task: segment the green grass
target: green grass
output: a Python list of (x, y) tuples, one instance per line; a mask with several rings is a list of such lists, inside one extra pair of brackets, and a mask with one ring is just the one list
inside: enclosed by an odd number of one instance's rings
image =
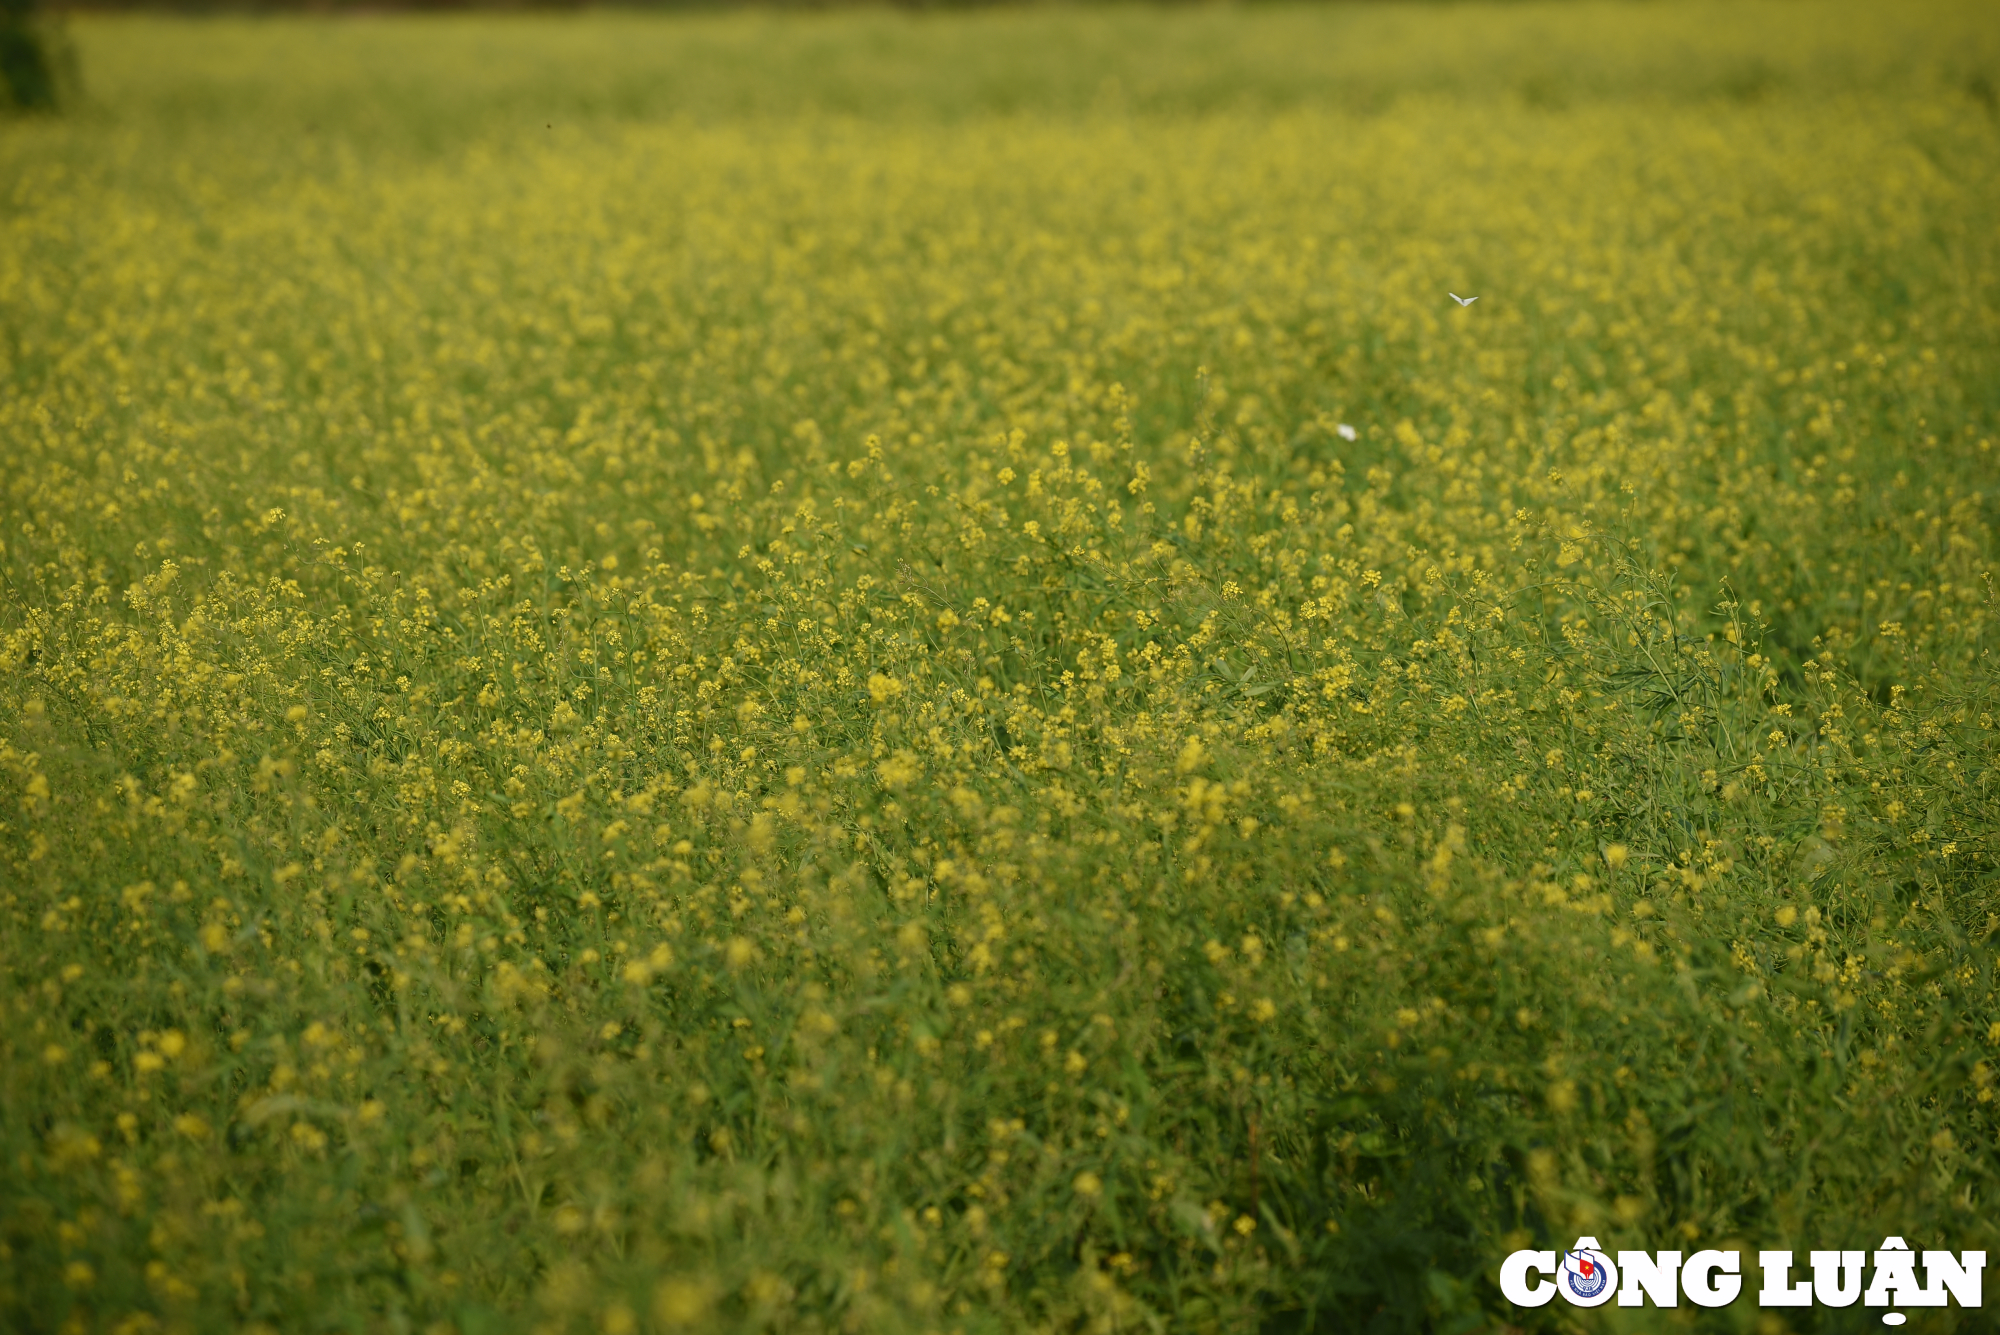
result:
[[(1995, 32), (1981, 7), (1527, 5), (801, 15), (75, 20), (87, 106), (0, 125), (0, 791), (0, 1324), (25, 1330), (1566, 1330), (1569, 1308), (1512, 1311), (1495, 1284), (1501, 1256), (1594, 1233), (1611, 1248), (1991, 1248), (1996, 1145), (1994, 561), (2000, 498)], [(1754, 1295), (1721, 1312), (1601, 1309), (1607, 1329), (1752, 1328)], [(1793, 1329), (1875, 1329), (1861, 1307), (1790, 1314)]]

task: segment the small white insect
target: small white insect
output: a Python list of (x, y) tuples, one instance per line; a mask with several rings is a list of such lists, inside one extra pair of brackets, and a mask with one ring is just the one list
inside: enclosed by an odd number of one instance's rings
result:
[(1454, 293), (1448, 293), (1457, 303), (1463, 307), (1468, 306), (1480, 298), (1476, 296), (1472, 297), (1459, 297)]
[(1346, 423), (1339, 423), (1336, 427), (1336, 433), (1344, 440), (1351, 442), (1358, 440), (1358, 433), (1355, 427)]

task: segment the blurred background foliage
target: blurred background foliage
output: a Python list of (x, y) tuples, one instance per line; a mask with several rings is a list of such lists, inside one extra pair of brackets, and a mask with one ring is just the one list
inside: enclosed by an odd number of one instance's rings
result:
[(41, 12), (36, 0), (0, 0), (0, 112), (48, 112), (56, 110), (74, 91), (75, 59), (61, 29)]
[[(1322, 106), (1366, 115), (1407, 97), (1502, 98), (1553, 111), (1603, 100), (1760, 102), (1938, 89), (1994, 113), (1995, 29), (1974, 6), (1837, 4), (1800, 7), (1789, 21), (1758, 5), (1583, 3), (1476, 6), (1374, 5), (1149, 8), (1120, 5), (975, 9), (949, 18), (878, 8), (799, 14), (770, 9), (678, 15), (666, 30), (649, 10), (599, 9), (583, 24), (518, 12), (467, 27), (448, 15), (362, 13), (304, 16), (281, 26), (223, 13), (191, 25), (151, 12), (92, 20), (91, 79), (130, 114), (221, 126), (248, 104), (290, 130), (314, 125), (321, 134), (459, 135), (518, 114), (579, 120), (821, 113), (954, 119), (992, 113), (1184, 113)], [(311, 39), (321, 55), (303, 65), (285, 58), (295, 41)]]

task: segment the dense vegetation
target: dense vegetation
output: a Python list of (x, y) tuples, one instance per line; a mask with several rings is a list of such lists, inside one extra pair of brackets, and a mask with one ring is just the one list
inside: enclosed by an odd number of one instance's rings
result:
[(67, 51), (59, 32), (38, 14), (34, 0), (0, 0), (0, 116), (22, 113), (45, 112), (55, 110), (62, 100)]
[[(1385, 1330), (1561, 1327), (1569, 1308), (1510, 1313), (1493, 1282), (1500, 1255), (1595, 1233), (1610, 1247), (1996, 1246), (1995, 524), (2000, 522), (2000, 151), (1984, 8), (1729, 5), (645, 18), (76, 23), (92, 107), (0, 131), (0, 788), (0, 1325), (37, 1330)], [(1600, 1310), (1599, 1326), (1750, 1328), (1753, 1298), (1723, 1312)], [(1794, 1327), (1880, 1324), (1860, 1308), (1790, 1314)]]

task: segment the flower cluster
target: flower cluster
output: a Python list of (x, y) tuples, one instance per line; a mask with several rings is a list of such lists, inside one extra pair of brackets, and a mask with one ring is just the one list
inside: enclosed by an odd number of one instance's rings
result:
[[(1979, 1193), (2000, 1165), (1996, 980), (1995, 317), (1991, 88), (1943, 77), (1971, 8), (1831, 31), (1826, 62), (1721, 87), (1644, 53), (1789, 46), (1787, 12), (1708, 30), (1678, 11), (1631, 10), (1572, 83), (1491, 84), (1470, 48), (1413, 55), (1367, 17), (1400, 91), (1358, 104), (1230, 67), (1226, 53), (1334, 41), (1342, 15), (1144, 15), (1161, 81), (1020, 115), (912, 77), (870, 102), (841, 79), (892, 30), (914, 70), (984, 31), (1018, 83), (1072, 16), (811, 20), (831, 48), (809, 105), (739, 74), (741, 98), (667, 125), (586, 107), (588, 129), (431, 125), (429, 93), (364, 94), (368, 26), (328, 65), (308, 28), (258, 27), (297, 111), (337, 76), (326, 142), (301, 146), (240, 89), (232, 123), (106, 116), (0, 141), (0, 432), (9, 444), (0, 550), (0, 1324), (33, 1329), (914, 1330), (1245, 1328), (1266, 1319), (1470, 1330), (1504, 1309), (1490, 1276), (1523, 1239), (1596, 1235), (1619, 1247), (1910, 1235), (1962, 1250), (1996, 1241)], [(612, 64), (706, 89), (715, 50), (791, 52), (804, 27), (757, 17), (686, 21), (686, 49), (625, 51), (633, 19), (602, 16), (557, 29)], [(439, 79), (495, 98), (479, 52), (540, 33), (472, 24), (438, 36)], [(83, 25), (84, 50), (116, 58), (178, 29)], [(1462, 23), (1522, 42), (1535, 19), (1469, 12)]]

